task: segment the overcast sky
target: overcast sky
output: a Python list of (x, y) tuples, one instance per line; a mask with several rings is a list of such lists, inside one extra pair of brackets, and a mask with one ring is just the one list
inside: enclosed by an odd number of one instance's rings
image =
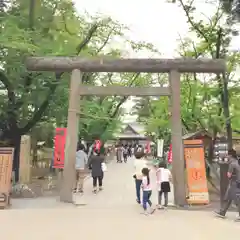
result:
[[(179, 8), (177, 4), (170, 4), (165, 0), (132, 1), (128, 0), (115, 1), (111, 0), (75, 0), (76, 6), (79, 13), (83, 13), (86, 11), (92, 15), (99, 13), (109, 16), (128, 26), (131, 30), (130, 35), (131, 40), (146, 41), (153, 43), (160, 51), (163, 57), (172, 58), (176, 56), (176, 51), (178, 44), (179, 34), (183, 38), (188, 35), (188, 25), (183, 11)], [(196, 0), (198, 12), (197, 16), (204, 19), (206, 15), (210, 17), (216, 7), (204, 4), (204, 0)], [(235, 38), (231, 45), (235, 49), (240, 49), (239, 38)], [(128, 101), (126, 105), (131, 106), (131, 101)], [(204, 17), (202, 13), (204, 13)]]

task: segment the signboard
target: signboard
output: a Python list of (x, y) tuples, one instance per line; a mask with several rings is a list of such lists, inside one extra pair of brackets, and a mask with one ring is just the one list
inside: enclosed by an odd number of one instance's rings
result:
[(63, 169), (64, 167), (65, 148), (66, 138), (66, 128), (56, 128), (55, 140), (54, 149), (53, 167), (54, 168)]
[(8, 206), (10, 202), (11, 180), (12, 176), (12, 169), (13, 157), (14, 149), (12, 148), (0, 148), (0, 208), (4, 208)]
[(207, 183), (206, 172), (205, 162), (204, 149), (203, 141), (201, 140), (185, 140), (184, 143), (184, 153), (185, 157), (187, 174), (188, 196), (189, 197), (188, 202), (190, 204), (208, 204), (209, 202), (209, 196)]
[(30, 180), (31, 167), (31, 163), (30, 159), (31, 159), (30, 153), (31, 151), (31, 147), (30, 136), (25, 135), (21, 137), (20, 154), (20, 162), (19, 177), (20, 183), (28, 183)]
[(163, 157), (163, 146), (164, 140), (162, 139), (157, 139), (157, 157)]

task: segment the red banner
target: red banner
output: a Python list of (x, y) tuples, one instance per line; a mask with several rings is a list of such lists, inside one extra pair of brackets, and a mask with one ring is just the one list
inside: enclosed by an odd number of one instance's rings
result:
[(170, 144), (170, 147), (168, 155), (168, 163), (172, 163), (172, 144)]
[(64, 167), (65, 148), (66, 138), (66, 128), (56, 128), (55, 138), (54, 155), (53, 164), (53, 168), (63, 169)]

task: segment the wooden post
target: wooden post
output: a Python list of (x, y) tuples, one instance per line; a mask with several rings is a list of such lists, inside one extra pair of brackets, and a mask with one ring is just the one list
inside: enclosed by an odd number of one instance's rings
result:
[(174, 195), (174, 201), (176, 206), (182, 206), (186, 205), (186, 200), (185, 177), (185, 167), (183, 151), (182, 134), (182, 129), (180, 105), (180, 74), (177, 70), (172, 70), (169, 75), (171, 92), (171, 119), (172, 141), (172, 167), (173, 173)]
[(65, 149), (65, 158), (63, 176), (63, 180), (62, 187), (60, 193), (60, 201), (65, 202), (73, 203), (73, 196), (72, 191), (74, 186), (76, 174), (75, 173), (75, 165), (76, 153), (78, 138), (79, 117), (80, 101), (80, 89), (82, 81), (82, 76), (80, 70), (75, 69), (72, 72), (70, 88), (69, 103), (68, 114), (67, 129), (67, 133)]

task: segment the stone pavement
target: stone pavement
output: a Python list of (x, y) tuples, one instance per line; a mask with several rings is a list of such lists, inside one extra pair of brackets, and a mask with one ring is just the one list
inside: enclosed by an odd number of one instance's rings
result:
[[(0, 234), (1, 238), (9, 239), (28, 240), (38, 239), (45, 240), (67, 240), (77, 238), (91, 240), (99, 240), (108, 238), (116, 240), (125, 239), (139, 240), (154, 239), (163, 237), (169, 240), (184, 238), (188, 238), (192, 240), (222, 240), (228, 238), (235, 240), (239, 239), (240, 224), (233, 221), (235, 214), (229, 212), (228, 219), (224, 220), (214, 218), (213, 214), (208, 212), (172, 210), (157, 211), (151, 216), (146, 216), (139, 214), (142, 210), (140, 206), (135, 203), (135, 194), (134, 185), (132, 177), (133, 173), (133, 169), (132, 158), (128, 163), (117, 164), (114, 162), (108, 166), (108, 171), (104, 179), (104, 191), (94, 195), (91, 191), (91, 179), (86, 180), (85, 200), (88, 205), (82, 206), (77, 206), (70, 204), (59, 203), (56, 198), (18, 199), (14, 199), (12, 209), (6, 210), (2, 210), (0, 214)], [(154, 190), (153, 202), (157, 202), (156, 192)]]

